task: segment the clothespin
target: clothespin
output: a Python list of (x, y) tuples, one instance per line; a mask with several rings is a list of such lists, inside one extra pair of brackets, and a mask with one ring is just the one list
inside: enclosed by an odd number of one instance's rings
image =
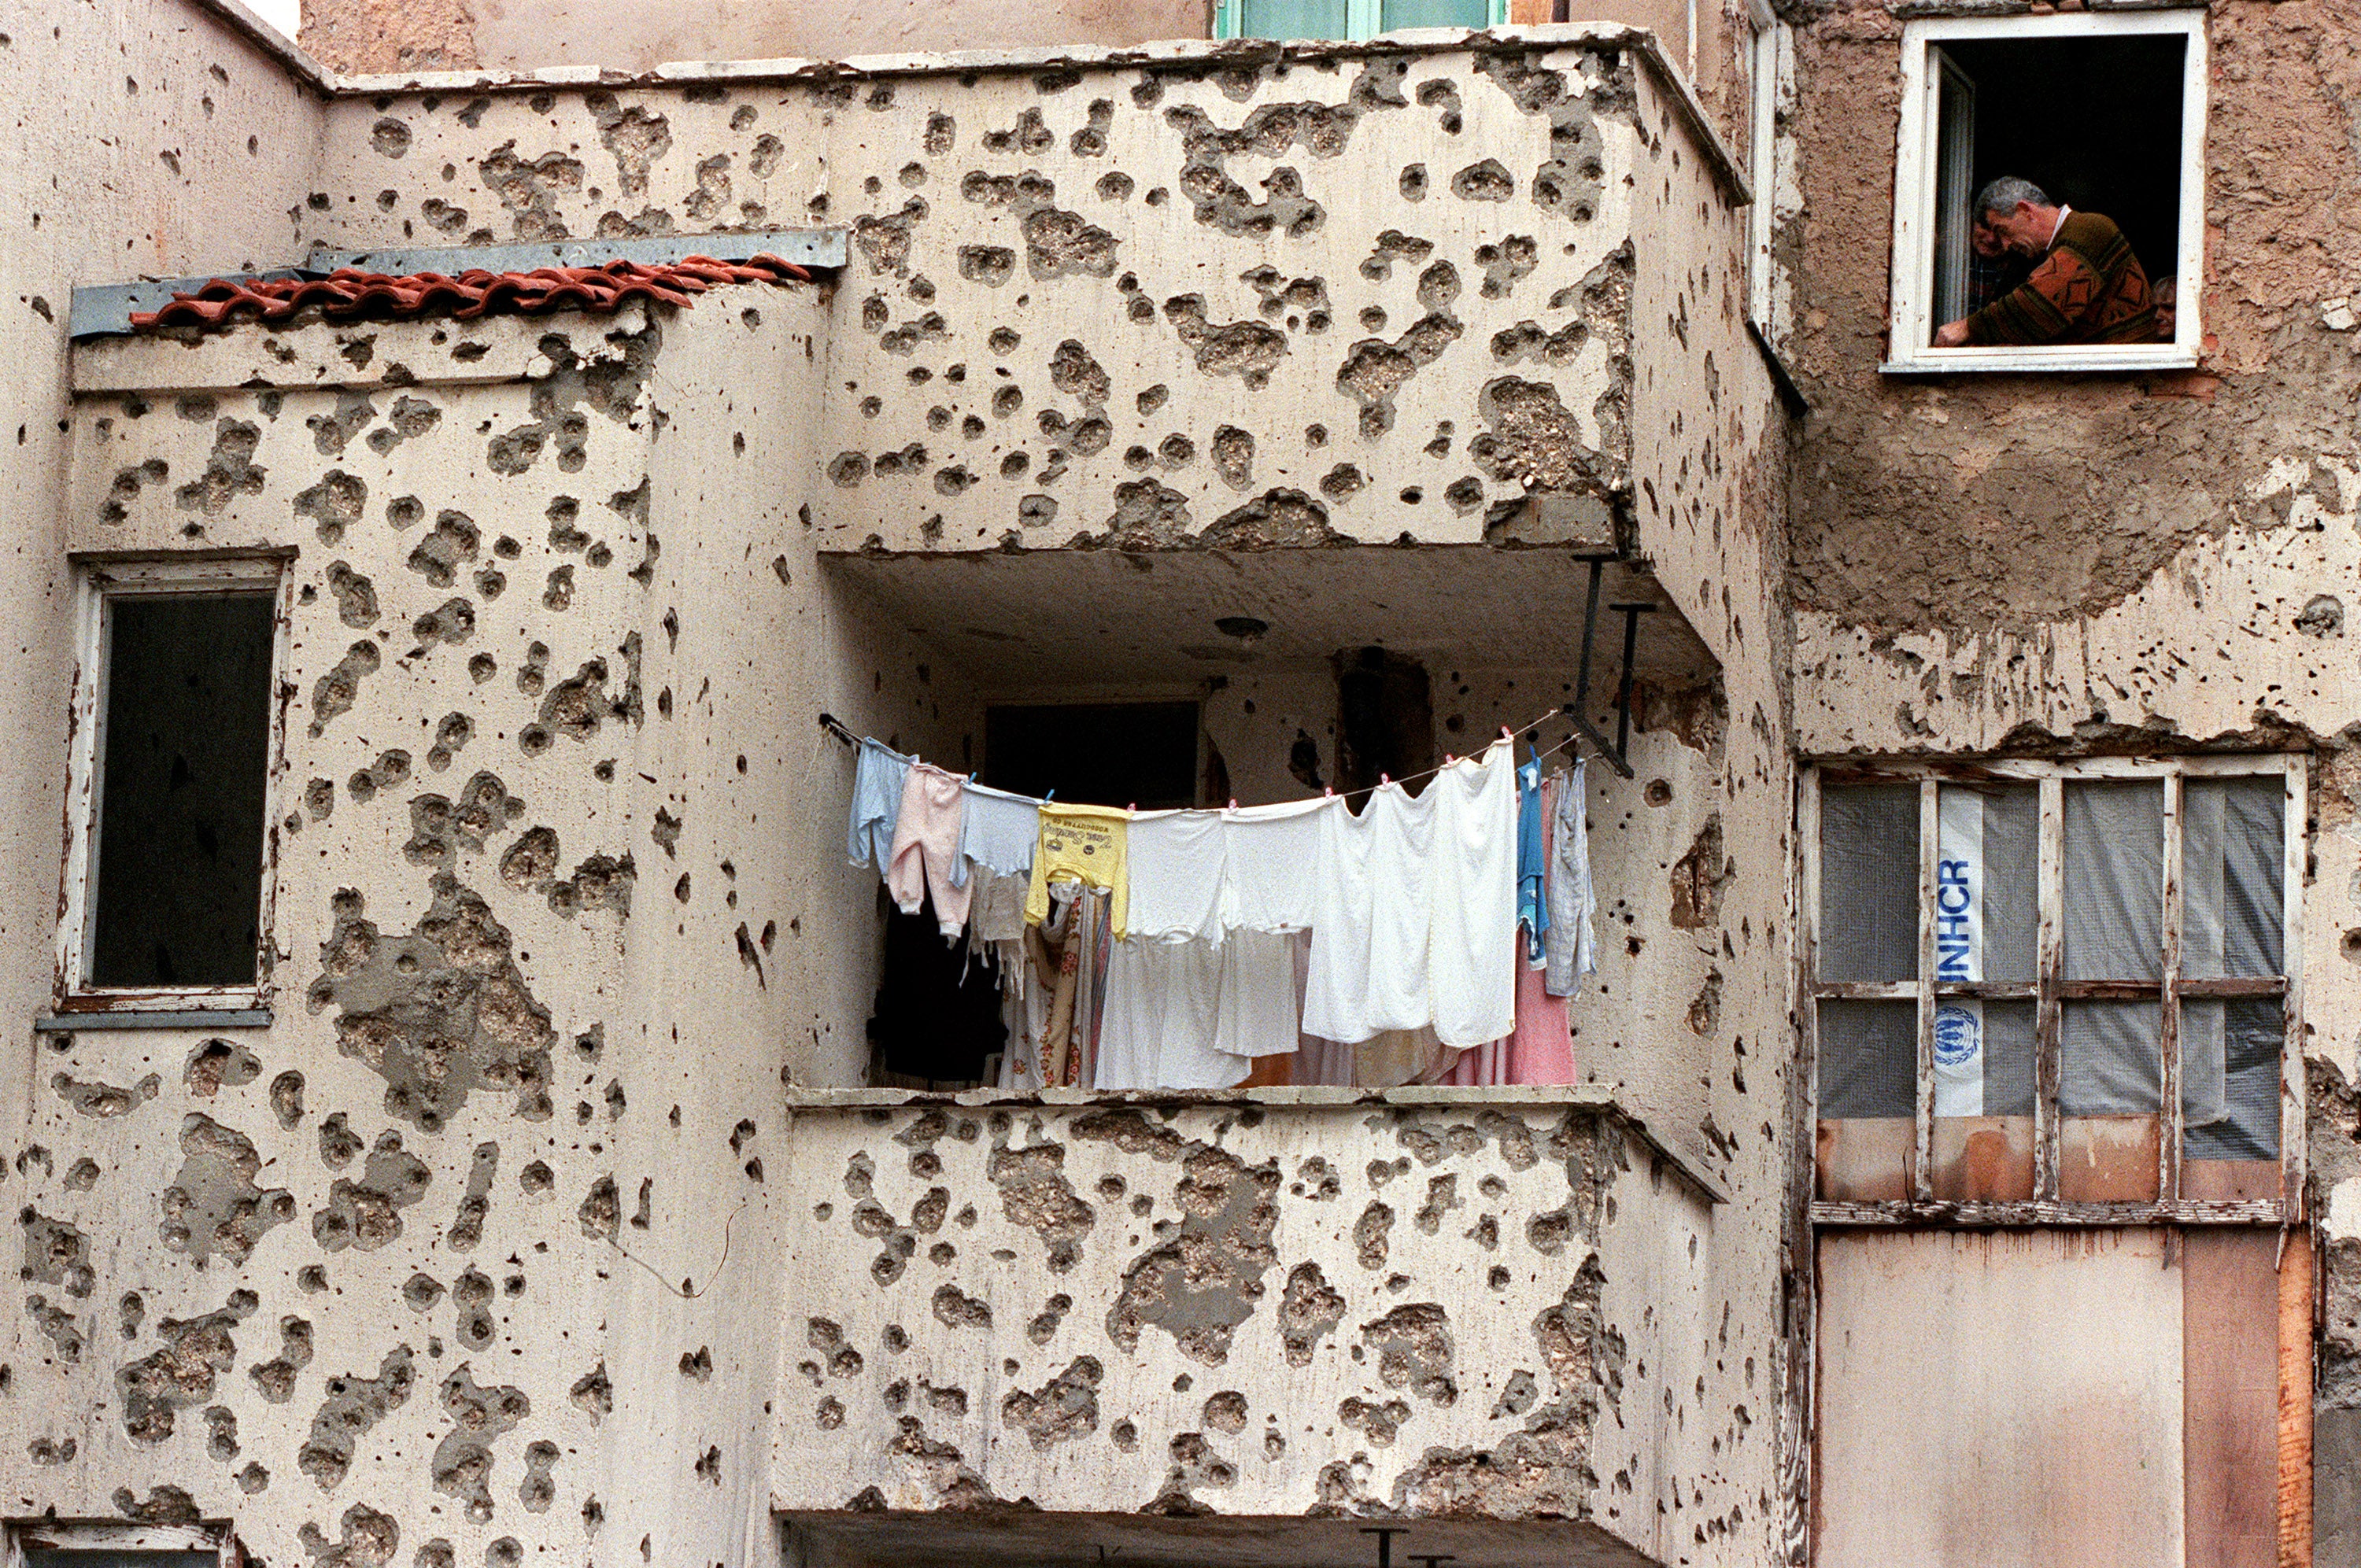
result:
[(1390, 784), (1389, 776), (1383, 773), (1380, 773), (1380, 783), (1381, 786), (1386, 785)]
[(1228, 802), (1228, 809), (1233, 810), (1238, 809), (1238, 801), (1233, 796)]
[(1335, 793), (1332, 785), (1323, 784), (1323, 797), (1333, 798)]
[(1045, 792), (1043, 798), (1044, 805), (1054, 799), (1055, 791), (1054, 787)]
[(1455, 754), (1446, 753), (1444, 765), (1446, 768), (1455, 764), (1457, 759)]

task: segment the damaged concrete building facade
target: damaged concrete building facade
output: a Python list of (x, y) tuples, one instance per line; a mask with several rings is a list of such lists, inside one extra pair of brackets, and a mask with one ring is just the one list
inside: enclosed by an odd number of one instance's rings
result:
[[(2033, 15), (2017, 5), (1510, 7), (1459, 28), (1269, 40), (1252, 4), (896, 12), (733, 5), (588, 26), (572, 5), (313, 6), (300, 54), (224, 0), (127, 0), (0, 26), (0, 77), (17, 109), (0, 307), (15, 413), (5, 594), (18, 630), (0, 923), (16, 1032), (4, 1170), (24, 1250), (0, 1370), (0, 1512), (18, 1559), (381, 1564), (1353, 1563), (1436, 1553), (1463, 1563), (2361, 1563), (2361, 1154), (2353, 1003), (2361, 915), (2346, 623), (2361, 488), (2350, 16), (2308, 3)], [(1519, 725), (1586, 751), (1599, 966), (1570, 1010), (1577, 1082), (1115, 1092), (897, 1087), (870, 1048), (885, 903), (842, 851), (854, 762), (821, 718), (963, 771), (985, 767), (1003, 717), (1073, 705), (1183, 713), (1183, 805), (1289, 801), (1420, 772)], [(2157, 340), (2112, 350), (1931, 350), (1960, 269), (1960, 172), (2011, 156), (2027, 93), (2083, 73), (2150, 143), (2123, 218), (2178, 307)]]

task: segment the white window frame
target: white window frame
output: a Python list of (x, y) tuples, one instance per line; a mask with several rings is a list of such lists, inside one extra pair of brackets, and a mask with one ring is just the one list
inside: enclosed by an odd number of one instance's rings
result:
[[(60, 1014), (185, 1012), (248, 1012), (265, 1007), (269, 994), (279, 815), (285, 767), (285, 706), (279, 689), (285, 670), (293, 581), (281, 555), (85, 559), (77, 565), (77, 663), (71, 712), (67, 830), (56, 945), (56, 1006)], [(134, 597), (196, 597), (261, 590), (272, 596), (274, 619), (264, 802), (264, 863), (255, 869), (260, 882), (256, 981), (249, 984), (216, 987), (99, 987), (89, 982), (87, 964), (97, 905), (95, 891), (103, 802), (110, 600)]]
[[(1914, 1179), (1910, 1198), (1894, 1201), (1812, 1201), (1811, 1218), (1821, 1225), (1983, 1224), (2285, 1224), (2301, 1215), (2306, 1159), (2302, 906), (2308, 853), (2308, 757), (2302, 752), (2220, 756), (1953, 762), (1827, 762), (1804, 769), (1798, 784), (1801, 921), (1798, 1004), (1809, 1127), (1818, 1127), (1818, 1003), (1825, 999), (1916, 1002), (1918, 1007)], [(2063, 980), (2060, 886), (2064, 784), (2118, 780), (2155, 782), (2164, 788), (2160, 1007), (2167, 1021), (2160, 1043), (2158, 1198), (2130, 1202), (2067, 1202), (2058, 1198), (2059, 1121), (2049, 1098), (2059, 1081), (2059, 998), (2076, 989)], [(2030, 1200), (1976, 1201), (1938, 1200), (1932, 1195), (1935, 1008), (1941, 994), (2004, 994), (2037, 1000), (2035, 1193)], [(2032, 782), (2039, 790), (2038, 980), (2026, 986), (1954, 985), (1934, 981), (1938, 791), (1945, 780)], [(2283, 974), (2272, 981), (2184, 981), (2180, 978), (2182, 783), (2186, 778), (2275, 777), (2284, 780), (2282, 888)], [(2177, 1040), (2179, 1001), (2202, 991), (2208, 995), (2274, 993), (2282, 1003), (2279, 1195), (2267, 1201), (2180, 1197), (2182, 1135)], [(1820, 981), (1817, 973), (1821, 902), (1821, 787), (1825, 773), (1847, 782), (1914, 782), (1919, 786), (1919, 973), (1903, 981)]]
[(229, 1525), (222, 1522), (187, 1526), (138, 1524), (107, 1521), (39, 1521), (12, 1523), (0, 1531), (0, 1568), (23, 1568), (27, 1548), (80, 1552), (125, 1554), (213, 1552), (221, 1568), (244, 1568), (247, 1559)]
[[(2201, 313), (2204, 236), (2208, 59), (2203, 9), (1919, 19), (1905, 24), (1902, 50), (1902, 96), (1895, 180), (1888, 356), (1880, 370), (1891, 374), (2057, 370), (2168, 370), (2196, 367), (2203, 340)], [(1931, 66), (1929, 48), (1948, 41), (2174, 35), (2184, 38), (2180, 196), (2175, 341), (2153, 344), (1932, 347), (1935, 212), (1940, 71)]]
[[(1380, 36), (1381, 0), (1346, 0), (1346, 27), (1343, 41), (1365, 41)], [(1216, 0), (1213, 37), (1217, 39), (1234, 39), (1247, 36), (1242, 32), (1244, 0)], [(1509, 26), (1509, 0), (1486, 0), (1486, 28)]]
[(1749, 213), (1749, 311), (1755, 326), (1774, 343), (1774, 282), (1772, 252), (1778, 183), (1776, 148), (1777, 116), (1791, 59), (1792, 32), (1762, 0), (1750, 0), (1750, 28), (1746, 65), (1750, 82), (1749, 179), (1753, 197)]

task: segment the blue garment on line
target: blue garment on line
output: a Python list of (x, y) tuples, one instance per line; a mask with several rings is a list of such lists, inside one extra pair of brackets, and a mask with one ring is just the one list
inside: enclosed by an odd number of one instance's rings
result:
[(893, 842), (912, 759), (891, 750), (873, 739), (863, 738), (861, 744), (848, 825), (847, 853), (850, 865), (873, 864), (882, 876), (891, 864)]
[(1519, 798), (1517, 839), (1518, 916), (1526, 960), (1530, 968), (1542, 969), (1544, 959), (1544, 941), (1552, 923), (1544, 889), (1547, 859), (1542, 802), (1540, 757), (1536, 751), (1517, 772)]

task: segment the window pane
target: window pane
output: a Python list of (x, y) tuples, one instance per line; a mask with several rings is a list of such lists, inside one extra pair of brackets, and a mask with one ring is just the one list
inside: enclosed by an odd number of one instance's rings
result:
[(2278, 998), (2195, 999), (2182, 1003), (2181, 1025), (2184, 1147), (2189, 1161), (2277, 1161), (2279, 1153), (2281, 1061), (2285, 1035), (2282, 1008)]
[(1915, 1150), (1916, 1002), (1823, 1001), (1818, 1004), (1819, 1089), (1817, 1150), (1819, 1196), (1831, 1201), (1873, 1201), (1903, 1200), (1910, 1196), (1910, 1165)]
[(2060, 1197), (2070, 1201), (2132, 1201), (2157, 1197), (2159, 1111), (2161, 1101), (2160, 1010), (2157, 1002), (2068, 1001), (2063, 1005), (2060, 1070)]
[(257, 977), (270, 695), (273, 603), (268, 594), (191, 596), (120, 596), (110, 601), (94, 911), (87, 978), (103, 987), (249, 985)]
[(2272, 976), (2283, 971), (2284, 928), (2282, 908), (2285, 783), (2279, 776), (2188, 780), (2183, 792), (2184, 890), (2183, 894), (2183, 974), (2198, 978)]
[(1939, 792), (1938, 841), (1935, 896), (1936, 979), (1939, 981), (1986, 981), (2030, 984), (2036, 979), (2038, 790), (2029, 784), (1990, 787), (1942, 786)]
[(1937, 1008), (1935, 1047), (1936, 1094), (1931, 1179), (1935, 1197), (1953, 1201), (2029, 1200), (2034, 1194), (2034, 1102), (2036, 1003), (2029, 1001), (1980, 1001), (1957, 999), (1943, 1001)]
[(1346, 7), (1344, 0), (1242, 0), (1240, 10), (1240, 34), (1245, 37), (1280, 38), (1341, 38), (1346, 36)]
[(1385, 31), (1421, 27), (1483, 28), (1488, 23), (1487, 0), (1381, 0), (1380, 28)]
[(1817, 978), (1828, 981), (1893, 981), (1916, 979), (1918, 870), (1918, 790), (1915, 784), (1827, 785), (1821, 795), (1821, 909)]
[(2063, 929), (2065, 978), (2070, 981), (2154, 981), (2161, 977), (2161, 872), (2163, 790), (2160, 782), (2067, 783), (2063, 787)]
[(1870, 1117), (1910, 1117), (1914, 1115), (1917, 1005), (1912, 1002), (1823, 1001), (1819, 1004), (1819, 1115), (1823, 1120)]
[(1969, 300), (1970, 212), (1972, 192), (1975, 125), (1975, 86), (1970, 78), (1951, 62), (1944, 49), (1929, 48), (1928, 67), (1938, 73), (1933, 295), (1933, 323), (1937, 325), (1961, 318), (1971, 308)]

